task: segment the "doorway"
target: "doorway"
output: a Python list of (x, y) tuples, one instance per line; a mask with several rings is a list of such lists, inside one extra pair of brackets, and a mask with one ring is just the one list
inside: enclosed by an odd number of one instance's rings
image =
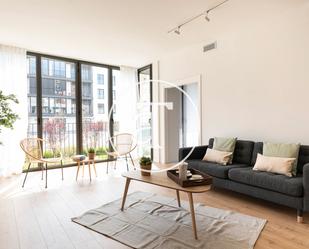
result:
[[(194, 81), (186, 84), (180, 85), (182, 92), (176, 87), (166, 88), (165, 91), (165, 101), (171, 103), (172, 103), (173, 108), (169, 109), (165, 111), (165, 151), (166, 155), (165, 159), (166, 163), (177, 162), (178, 160), (178, 149), (182, 147), (190, 147), (200, 145), (201, 139), (200, 124), (200, 120), (197, 115), (196, 110), (193, 105), (197, 107), (198, 115), (200, 115), (200, 85), (198, 81)], [(189, 99), (186, 95), (190, 96), (192, 103)]]

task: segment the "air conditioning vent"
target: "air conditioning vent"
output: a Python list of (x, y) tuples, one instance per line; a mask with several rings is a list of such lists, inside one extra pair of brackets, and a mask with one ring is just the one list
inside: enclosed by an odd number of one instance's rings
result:
[(213, 43), (206, 45), (203, 47), (203, 52), (207, 52), (208, 51), (216, 48), (217, 46), (217, 42), (213, 42)]

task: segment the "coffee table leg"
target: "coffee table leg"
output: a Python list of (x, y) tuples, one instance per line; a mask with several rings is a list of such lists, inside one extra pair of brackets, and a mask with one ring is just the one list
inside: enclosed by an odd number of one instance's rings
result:
[(126, 182), (124, 191), (123, 196), (121, 208), (121, 211), (123, 211), (126, 199), (129, 186), (131, 180), (130, 178), (126, 178)]
[(181, 207), (180, 197), (179, 194), (179, 190), (176, 190), (177, 199), (178, 205), (178, 207)]
[(187, 192), (190, 206), (190, 209), (192, 221), (192, 226), (195, 239), (199, 239), (197, 237), (197, 231), (196, 226), (195, 215), (194, 206), (192, 194), (191, 192)]

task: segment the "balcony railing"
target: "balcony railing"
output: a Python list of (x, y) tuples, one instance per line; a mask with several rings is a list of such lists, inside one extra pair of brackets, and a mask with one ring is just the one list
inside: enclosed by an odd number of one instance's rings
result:
[[(43, 121), (43, 139), (47, 141), (47, 143), (44, 143), (43, 148), (45, 155), (48, 155), (56, 150), (57, 152), (61, 152), (64, 157), (68, 158), (75, 154), (76, 154), (77, 141), (76, 140), (76, 123), (67, 123), (62, 119), (54, 118)], [(82, 123), (83, 136), (82, 134), (83, 144), (83, 153), (86, 154), (87, 148), (94, 147), (96, 150), (98, 155), (105, 154), (105, 150), (106, 142), (108, 139), (108, 122), (104, 121), (86, 121)], [(37, 124), (33, 122), (28, 124), (28, 137), (38, 137), (37, 128)]]

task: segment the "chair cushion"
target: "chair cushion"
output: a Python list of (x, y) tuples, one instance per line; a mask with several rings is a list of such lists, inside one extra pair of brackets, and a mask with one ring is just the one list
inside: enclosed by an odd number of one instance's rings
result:
[(303, 196), (303, 180), (302, 176), (292, 177), (266, 172), (253, 171), (251, 167), (247, 168), (238, 168), (232, 169), (228, 172), (228, 176), (231, 180), (249, 185), (250, 185), (270, 190), (292, 196), (296, 196), (298, 197)]
[(200, 171), (204, 173), (206, 173), (212, 176), (220, 178), (228, 178), (228, 171), (233, 168), (243, 167), (247, 167), (247, 165), (243, 164), (235, 164), (227, 165), (225, 166), (214, 163), (202, 161), (200, 160), (188, 160), (188, 166), (189, 168), (193, 168)]

